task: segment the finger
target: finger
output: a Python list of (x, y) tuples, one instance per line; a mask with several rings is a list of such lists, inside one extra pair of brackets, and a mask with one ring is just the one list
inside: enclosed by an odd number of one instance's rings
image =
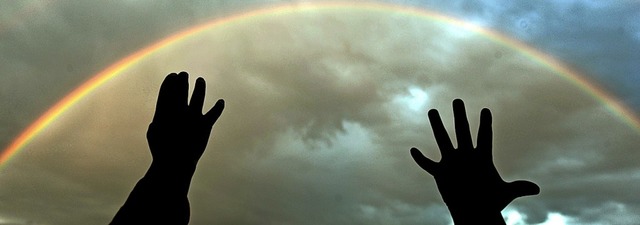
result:
[(411, 148), (410, 152), (412, 157), (417, 164), (424, 170), (430, 174), (434, 176), (435, 176), (436, 172), (436, 169), (438, 164), (432, 160), (426, 157), (416, 148)]
[(223, 99), (219, 99), (216, 103), (204, 116), (205, 117), (205, 121), (212, 126), (217, 120), (220, 116), (225, 106), (225, 103)]
[(187, 109), (188, 103), (187, 104), (188, 98), (189, 85), (188, 82), (188, 73), (183, 71), (178, 74), (178, 76), (176, 84), (175, 103), (176, 107), (180, 110), (182, 111)]
[(428, 112), (429, 120), (433, 131), (436, 142), (438, 146), (443, 157), (447, 153), (445, 152), (454, 148), (452, 144), (449, 136), (442, 122), (439, 114), (437, 110), (433, 109)]
[(196, 113), (200, 115), (202, 115), (202, 111), (205, 97), (206, 84), (205, 80), (201, 77), (199, 77), (196, 81), (194, 89), (189, 105), (189, 109)]
[(477, 145), (477, 149), (485, 150), (491, 153), (492, 147), (492, 116), (490, 110), (486, 108), (485, 108), (481, 110), (480, 122), (478, 134)]
[(458, 143), (458, 149), (472, 149), (473, 145), (469, 126), (463, 101), (459, 99), (455, 99), (453, 102), (453, 106), (455, 129), (457, 139)]
[(174, 91), (174, 85), (176, 81), (177, 75), (178, 74), (172, 73), (167, 75), (163, 81), (161, 85), (157, 101), (156, 108), (153, 121), (157, 121), (170, 116), (174, 108), (171, 103), (175, 101), (172, 100)]
[(540, 193), (540, 189), (539, 186), (532, 182), (528, 181), (518, 180), (520, 181), (516, 181), (509, 183), (508, 184), (508, 189), (509, 193), (513, 199), (520, 197), (532, 195), (536, 195)]

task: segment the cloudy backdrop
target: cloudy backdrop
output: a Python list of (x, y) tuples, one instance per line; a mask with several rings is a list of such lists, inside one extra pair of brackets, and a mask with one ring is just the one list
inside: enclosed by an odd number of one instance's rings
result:
[[(536, 182), (543, 191), (537, 196), (518, 199), (502, 212), (511, 224), (634, 224), (640, 221), (640, 163), (640, 132), (583, 89), (520, 52), (462, 28), (394, 12), (349, 9), (284, 13), (238, 22), (210, 30), (151, 55), (96, 90), (63, 114), (12, 160), (0, 167), (0, 224), (107, 224), (151, 162), (144, 134), (152, 116), (159, 84), (168, 72), (190, 71), (192, 83), (198, 75), (208, 80), (207, 105), (222, 97), (227, 103), (191, 186), (192, 224), (448, 224), (451, 220), (431, 177), (412, 161), (408, 149), (415, 145), (434, 160), (440, 157), (425, 114), (429, 108), (438, 108), (447, 127), (452, 128), (451, 100), (464, 99), (474, 135), (481, 107), (489, 107), (494, 115), (494, 160), (505, 180), (526, 179)], [(84, 81), (120, 59), (163, 38), (197, 24), (243, 12), (285, 4), (311, 4), (315, 1), (196, 1), (181, 3), (150, 1), (126, 1), (103, 3), (84, 1), (2, 1), (0, 9), (0, 143), (2, 149), (43, 112)], [(612, 94), (637, 114), (640, 109), (640, 24), (640, 4), (635, 1), (446, 1), (389, 1), (385, 3), (428, 9), (491, 29), (528, 44), (560, 60)]]

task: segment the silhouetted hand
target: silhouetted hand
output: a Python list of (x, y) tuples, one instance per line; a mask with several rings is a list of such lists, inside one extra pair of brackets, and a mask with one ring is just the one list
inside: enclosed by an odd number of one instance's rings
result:
[(197, 79), (190, 103), (187, 105), (188, 93), (188, 75), (185, 71), (178, 74), (173, 73), (167, 76), (161, 86), (154, 117), (147, 132), (147, 138), (153, 160), (149, 169), (142, 179), (138, 182), (125, 203), (118, 212), (110, 224), (188, 224), (190, 215), (189, 203), (187, 196), (191, 180), (196, 168), (197, 163), (206, 148), (212, 127), (223, 111), (225, 101), (219, 100), (206, 114), (202, 114), (205, 92), (205, 81), (201, 78)]
[(202, 113), (205, 95), (206, 84), (204, 78), (198, 78), (189, 104), (187, 104), (188, 92), (189, 87), (188, 82), (188, 75), (185, 71), (178, 74), (171, 74), (167, 76), (161, 86), (156, 108), (156, 112), (147, 132), (148, 143), (152, 154), (154, 163), (173, 167), (180, 166), (195, 166), (205, 149), (212, 129), (212, 127), (223, 111), (224, 103), (222, 99), (218, 100), (214, 106), (204, 115)]
[(494, 165), (492, 157), (492, 119), (490, 109), (484, 108), (481, 112), (480, 124), (477, 141), (477, 146), (474, 148), (472, 139), (463, 101), (457, 98), (453, 103), (456, 136), (458, 141), (458, 147), (454, 147), (436, 109), (430, 110), (428, 114), (436, 141), (439, 147), (442, 157), (441, 161), (437, 163), (426, 157), (416, 148), (411, 148), (411, 155), (418, 165), (434, 177), (439, 191), (450, 211), (455, 224), (505, 224), (504, 220), (500, 213), (510, 202), (519, 197), (538, 194), (540, 190), (536, 184), (528, 181), (517, 181), (509, 183), (505, 182), (500, 176)]

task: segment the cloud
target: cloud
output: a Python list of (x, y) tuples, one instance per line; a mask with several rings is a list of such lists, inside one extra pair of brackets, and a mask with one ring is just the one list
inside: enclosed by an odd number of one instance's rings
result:
[[(144, 135), (154, 109), (158, 86), (167, 72), (190, 71), (192, 80), (201, 75), (208, 81), (207, 100), (209, 106), (218, 98), (224, 98), (228, 106), (216, 125), (208, 148), (200, 163), (191, 188), (192, 224), (402, 224), (446, 224), (450, 221), (432, 178), (417, 167), (408, 154), (409, 147), (418, 146), (428, 157), (438, 160), (439, 156), (425, 113), (429, 108), (437, 108), (452, 135), (451, 99), (464, 98), (474, 135), (481, 107), (489, 107), (494, 113), (495, 146), (494, 156), (497, 167), (507, 181), (528, 179), (540, 184), (541, 195), (517, 200), (511, 205), (531, 223), (542, 222), (555, 213), (586, 223), (615, 223), (632, 219), (640, 201), (632, 194), (638, 185), (635, 147), (638, 133), (616, 117), (601, 103), (575, 85), (519, 53), (478, 35), (421, 19), (364, 11), (324, 11), (309, 14), (294, 13), (248, 21), (206, 32), (155, 54), (98, 89), (57, 120), (2, 171), (0, 214), (46, 224), (95, 224), (108, 222), (151, 162)], [(57, 48), (65, 49), (63, 53), (87, 60), (86, 51), (76, 56), (77, 48), (95, 48), (113, 55), (106, 58), (98, 57), (77, 74), (91, 74), (140, 45), (204, 18), (207, 10), (186, 6), (164, 6), (154, 13), (133, 2), (97, 10), (90, 5), (64, 6), (51, 16), (53, 23), (67, 23), (68, 33), (84, 34), (68, 41), (59, 34), (62, 45), (55, 48), (48, 42), (42, 43), (42, 52), (56, 52)], [(35, 85), (36, 92), (47, 84), (34, 75), (52, 67), (62, 94), (82, 77), (59, 78), (66, 66), (56, 67), (44, 57), (33, 68), (29, 59), (37, 52), (35, 47), (28, 55), (12, 60), (17, 71), (34, 71), (18, 82)], [(156, 22), (172, 10), (195, 16), (166, 23)], [(138, 15), (99, 27), (90, 27), (118, 12), (122, 15)], [(154, 38), (134, 37), (128, 42), (126, 34), (146, 31)], [(84, 16), (72, 7), (80, 7), (84, 13), (97, 12), (89, 21), (79, 22)], [(10, 111), (1, 121), (15, 121), (20, 112)], [(25, 101), (37, 101), (37, 94), (25, 94)], [(123, 21), (134, 18), (142, 21), (129, 24)], [(110, 39), (99, 46), (99, 38)], [(492, 8), (486, 15), (497, 15)], [(122, 30), (110, 35), (108, 30)]]
[(609, 91), (620, 97), (637, 111), (640, 107), (640, 100), (636, 93), (639, 88), (636, 76), (638, 70), (634, 68), (635, 62), (640, 59), (639, 50), (638, 28), (637, 24), (639, 4), (633, 1), (600, 2), (596, 1), (546, 1), (542, 2), (520, 1), (501, 2), (495, 1), (479, 1), (475, 2), (461, 1), (448, 1), (447, 3), (433, 2), (412, 3), (428, 8), (432, 8), (498, 31), (509, 35), (552, 55), (583, 72), (589, 78), (600, 84)]

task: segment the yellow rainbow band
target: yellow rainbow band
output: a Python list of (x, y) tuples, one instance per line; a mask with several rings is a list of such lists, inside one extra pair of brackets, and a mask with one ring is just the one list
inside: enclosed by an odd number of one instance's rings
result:
[(134, 53), (124, 58), (97, 74), (67, 95), (44, 113), (18, 136), (0, 155), (0, 166), (4, 165), (10, 158), (23, 148), (60, 115), (93, 90), (112, 79), (144, 58), (164, 48), (200, 33), (206, 30), (259, 17), (278, 15), (288, 13), (315, 10), (347, 9), (392, 12), (440, 22), (459, 27), (478, 33), (496, 42), (517, 50), (528, 57), (558, 73), (592, 95), (597, 100), (604, 103), (612, 113), (621, 118), (635, 130), (640, 132), (640, 123), (632, 111), (611, 95), (557, 60), (523, 43), (491, 30), (454, 18), (423, 9), (406, 6), (378, 3), (308, 3), (297, 5), (283, 5), (252, 11), (218, 19), (195, 26), (161, 40)]

